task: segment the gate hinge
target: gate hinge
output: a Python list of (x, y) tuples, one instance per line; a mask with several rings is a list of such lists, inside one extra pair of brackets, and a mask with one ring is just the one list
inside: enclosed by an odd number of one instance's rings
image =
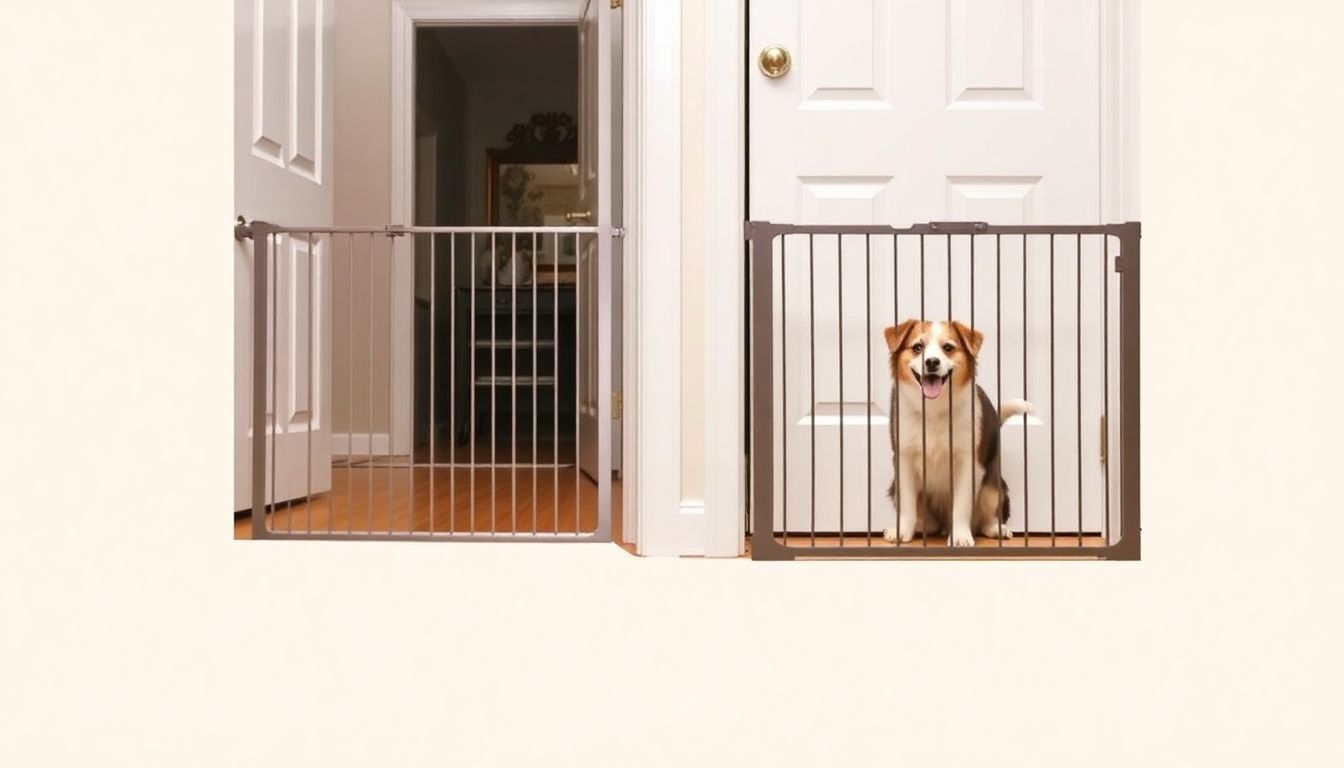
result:
[(620, 392), (612, 392), (612, 420), (618, 420), (622, 418), (623, 400)]
[(1117, 255), (1114, 259), (1114, 271), (1118, 273), (1123, 272), (1123, 257)]

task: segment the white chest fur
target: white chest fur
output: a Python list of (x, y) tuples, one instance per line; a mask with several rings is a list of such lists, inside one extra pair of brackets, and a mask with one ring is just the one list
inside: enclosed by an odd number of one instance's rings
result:
[(955, 471), (977, 463), (983, 413), (970, 387), (964, 387), (962, 392), (932, 400), (923, 397), (919, 391), (909, 392), (904, 387), (898, 400), (897, 429), (899, 453), (920, 490), (934, 501), (948, 500)]

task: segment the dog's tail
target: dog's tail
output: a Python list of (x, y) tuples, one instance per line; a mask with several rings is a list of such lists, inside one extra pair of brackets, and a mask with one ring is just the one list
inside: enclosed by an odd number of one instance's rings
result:
[(1002, 402), (1000, 409), (1000, 419), (1001, 423), (1014, 416), (1034, 412), (1034, 405), (1026, 400), (1018, 399), (1012, 399)]

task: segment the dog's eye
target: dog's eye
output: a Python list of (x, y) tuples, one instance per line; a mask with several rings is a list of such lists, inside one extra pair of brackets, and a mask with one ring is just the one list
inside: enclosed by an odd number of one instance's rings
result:
[(943, 351), (948, 354), (952, 353), (955, 349), (954, 345), (950, 343), (946, 343), (942, 345)]
[(925, 346), (921, 343), (916, 343), (911, 347), (911, 351), (916, 354), (918, 354), (922, 352)]

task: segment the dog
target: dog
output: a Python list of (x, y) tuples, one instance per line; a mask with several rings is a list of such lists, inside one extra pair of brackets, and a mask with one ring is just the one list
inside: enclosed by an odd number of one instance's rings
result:
[(898, 524), (883, 531), (888, 542), (910, 542), (917, 528), (927, 534), (948, 532), (949, 547), (975, 546), (974, 534), (1006, 539), (1013, 536), (1007, 526), (1010, 512), (1007, 484), (1001, 475), (999, 430), (1004, 419), (1033, 411), (1033, 404), (1023, 400), (1005, 400), (997, 411), (984, 389), (974, 383), (976, 360), (984, 339), (983, 334), (959, 322), (927, 322), (910, 319), (884, 330), (893, 382), (890, 407), (891, 436), (895, 477), (887, 493), (897, 511)]

